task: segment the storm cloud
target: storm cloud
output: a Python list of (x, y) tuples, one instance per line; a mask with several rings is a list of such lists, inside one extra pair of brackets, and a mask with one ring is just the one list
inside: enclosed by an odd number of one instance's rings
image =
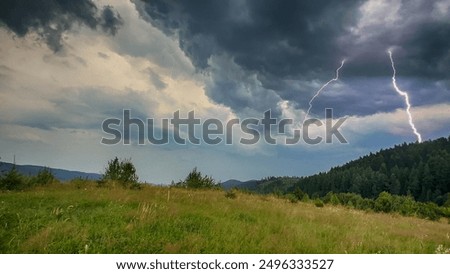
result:
[[(373, 1), (348, 0), (344, 1), (278, 1), (274, 0), (254, 1), (161, 1), (133, 0), (141, 16), (168, 35), (178, 37), (180, 47), (191, 60), (197, 70), (209, 73), (211, 82), (206, 86), (206, 94), (216, 102), (230, 107), (238, 113), (251, 109), (259, 111), (269, 108), (276, 109), (280, 100), (288, 100), (304, 110), (312, 94), (322, 84), (332, 78), (335, 70), (344, 57), (348, 60), (342, 71), (342, 81), (347, 81), (347, 92), (332, 106), (345, 108), (347, 113), (353, 109), (348, 107), (348, 103), (356, 104), (354, 114), (362, 115), (391, 110), (402, 106), (402, 101), (388, 100), (389, 96), (378, 91), (380, 86), (389, 88), (389, 81), (380, 85), (371, 92), (367, 86), (358, 86), (359, 78), (389, 79), (392, 72), (386, 51), (391, 48), (398, 63), (397, 67), (403, 77), (421, 79), (416, 81), (420, 87), (429, 85), (431, 90), (436, 90), (436, 83), (440, 82), (444, 92), (449, 90), (448, 72), (450, 68), (450, 14), (448, 1)], [(419, 105), (425, 103), (419, 95), (411, 100)], [(430, 96), (437, 101), (426, 100), (427, 103), (437, 103), (443, 96)], [(351, 91), (365, 89), (362, 95)], [(365, 99), (359, 109), (357, 100)], [(372, 104), (367, 102), (385, 102), (385, 104)], [(447, 95), (443, 101), (450, 101)]]
[(118, 13), (110, 6), (102, 7), (100, 11), (94, 2), (90, 0), (79, 0), (75, 1), (69, 0), (5, 0), (0, 2), (0, 23), (18, 36), (22, 37), (31, 32), (35, 32), (46, 42), (50, 49), (56, 52), (63, 48), (63, 36), (64, 32), (70, 30), (74, 24), (84, 25), (92, 29), (100, 28), (107, 34), (115, 35), (119, 28), (123, 23), (122, 19)]

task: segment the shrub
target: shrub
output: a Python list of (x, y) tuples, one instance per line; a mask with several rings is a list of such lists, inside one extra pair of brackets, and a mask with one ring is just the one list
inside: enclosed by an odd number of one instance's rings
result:
[(116, 156), (114, 159), (109, 161), (104, 173), (100, 181), (98, 181), (98, 186), (105, 186), (107, 181), (116, 181), (120, 183), (123, 187), (135, 189), (136, 188), (140, 188), (140, 185), (138, 181), (138, 177), (136, 173), (136, 169), (130, 159), (125, 159), (120, 161)]
[(373, 210), (374, 209), (375, 201), (371, 199), (367, 198), (364, 198), (361, 202), (361, 204), (359, 206), (360, 209), (367, 211)]
[(294, 191), (293, 194), (293, 195), (297, 197), (298, 200), (303, 200), (304, 198), (307, 194), (301, 190), (301, 189), (297, 187)]
[(293, 195), (295, 194), (290, 193), (288, 194), (286, 194), (285, 197), (287, 199), (292, 203), (297, 203), (299, 201), (297, 197), (298, 196)]
[(50, 169), (46, 168), (42, 169), (41, 169), (36, 176), (33, 176), (30, 180), (30, 185), (35, 186), (41, 186), (50, 184), (54, 182), (55, 180), (55, 178)]
[(314, 202), (315, 206), (318, 207), (324, 207), (324, 205), (323, 201), (319, 199), (315, 199)]
[(225, 192), (225, 197), (229, 199), (236, 199), (237, 197), (237, 195), (235, 191), (233, 190), (229, 190)]
[(442, 213), (438, 206), (435, 204), (431, 202), (426, 202), (428, 203), (417, 203), (419, 204), (417, 212), (418, 216), (425, 219), (434, 220), (434, 221), (439, 220), (442, 215)]
[(445, 218), (449, 218), (449, 223), (450, 221), (450, 207), (442, 207), (440, 208), (441, 210), (442, 216), (447, 217)]
[(352, 203), (354, 208), (359, 209), (363, 209), (364, 199), (361, 195), (357, 194), (350, 193), (352, 194), (352, 196), (350, 200)]
[(212, 177), (208, 176), (203, 176), (200, 171), (197, 171), (197, 168), (194, 168), (187, 176), (183, 181), (178, 182), (175, 186), (189, 188), (214, 188), (219, 186), (219, 182), (218, 184)]
[(398, 211), (401, 215), (406, 216), (412, 216), (416, 214), (417, 208), (417, 204), (414, 199), (413, 197), (409, 196), (404, 197), (402, 196), (395, 196), (395, 200), (398, 200), (398, 208), (395, 210)]
[(330, 191), (322, 198), (323, 202), (327, 204), (328, 203), (335, 205), (341, 204), (340, 203), (340, 201), (337, 195), (331, 191)]
[(374, 209), (378, 212), (383, 212), (387, 213), (392, 211), (393, 209), (393, 199), (392, 195), (386, 192), (381, 192), (378, 197), (375, 201)]
[(330, 203), (333, 205), (339, 205), (340, 203), (340, 201), (336, 194), (333, 193), (333, 194), (330, 199)]
[(5, 173), (0, 179), (0, 189), (3, 190), (20, 190), (25, 188), (26, 186), (26, 180), (16, 169), (14, 165), (10, 171)]
[(347, 204), (348, 207), (352, 208), (356, 208), (355, 204), (351, 201), (353, 200), (349, 200)]
[(306, 192), (305, 194), (301, 200), (303, 202), (309, 202), (310, 200), (310, 198), (308, 194)]
[(333, 194), (333, 192), (332, 191), (328, 192), (323, 198), (322, 196), (322, 201), (326, 204), (330, 203), (331, 199), (331, 197)]
[(349, 204), (349, 200), (350, 202), (354, 194), (352, 193), (338, 193), (337, 196), (341, 204), (345, 206)]

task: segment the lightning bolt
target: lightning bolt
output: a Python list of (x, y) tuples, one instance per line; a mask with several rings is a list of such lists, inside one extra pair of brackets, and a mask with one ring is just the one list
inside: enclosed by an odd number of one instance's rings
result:
[(343, 67), (346, 60), (344, 58), (341, 62), (341, 66), (336, 69), (336, 77), (330, 80), (321, 87), (311, 99), (309, 102), (309, 107), (306, 113), (302, 124), (304, 124), (308, 117), (312, 108), (312, 103), (315, 99), (315, 98), (319, 96), (323, 89), (324, 89), (331, 83), (338, 80), (339, 78), (339, 70)]
[(392, 80), (394, 88), (398, 94), (404, 97), (406, 105), (406, 110), (408, 117), (409, 124), (417, 138), (418, 142), (421, 143), (422, 139), (421, 135), (417, 130), (414, 124), (410, 110), (411, 106), (409, 99), (408, 93), (399, 89), (396, 83), (396, 71), (395, 66), (392, 55), (392, 51), (388, 49), (388, 52), (390, 59), (393, 72)]

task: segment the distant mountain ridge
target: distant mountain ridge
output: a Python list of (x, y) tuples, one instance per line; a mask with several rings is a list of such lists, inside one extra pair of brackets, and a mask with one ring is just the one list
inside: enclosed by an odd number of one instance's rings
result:
[(221, 183), (222, 188), (226, 190), (228, 190), (234, 188), (244, 189), (251, 190), (257, 190), (252, 188), (256, 188), (258, 180), (240, 181), (241, 180), (231, 179)]
[[(29, 176), (33, 176), (39, 173), (39, 171), (45, 168), (48, 168), (54, 176), (57, 179), (61, 181), (66, 181), (71, 180), (77, 178), (85, 178), (93, 180), (101, 179), (101, 175), (97, 173), (90, 173), (53, 168), (34, 165), (15, 165), (18, 172), (23, 175)], [(12, 169), (13, 165), (12, 163), (0, 162), (0, 173), (6, 172)]]
[(238, 186), (244, 183), (244, 182), (239, 180), (231, 179), (226, 181), (222, 183), (221, 184), (222, 188), (227, 189), (225, 190), (231, 189), (236, 187), (240, 187)]

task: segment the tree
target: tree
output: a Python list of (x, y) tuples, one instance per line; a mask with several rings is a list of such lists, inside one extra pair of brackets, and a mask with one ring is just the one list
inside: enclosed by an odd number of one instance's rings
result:
[(0, 179), (0, 189), (3, 190), (18, 190), (24, 187), (25, 183), (25, 181), (23, 177), (17, 170), (15, 166), (14, 164), (10, 171), (5, 173)]
[(196, 167), (187, 175), (186, 179), (177, 183), (176, 186), (188, 188), (213, 188), (218, 186), (218, 184), (212, 177), (208, 176), (203, 176), (200, 171), (198, 171)]
[(297, 198), (299, 200), (303, 200), (306, 194), (306, 193), (302, 191), (298, 186), (294, 191), (293, 193)]
[(128, 188), (139, 188), (138, 176), (137, 176), (135, 167), (134, 166), (130, 159), (119, 160), (116, 156), (114, 159), (109, 161), (101, 180), (99, 184), (103, 184), (107, 181), (116, 181), (120, 183), (123, 187)]
[(114, 159), (109, 161), (102, 178), (106, 180), (120, 180), (121, 169), (121, 165), (118, 158), (116, 156)]
[(44, 168), (40, 170), (37, 175), (31, 178), (30, 183), (32, 186), (35, 185), (46, 185), (51, 183), (55, 181), (55, 178), (49, 168)]
[(401, 187), (400, 182), (397, 178), (395, 174), (392, 174), (390, 180), (389, 192), (394, 195), (396, 195), (400, 194), (400, 189)]
[(429, 201), (431, 198), (431, 190), (433, 182), (433, 177), (431, 174), (428, 164), (425, 164), (423, 172), (422, 181), (422, 191), (420, 197), (420, 201)]
[(384, 192), (380, 193), (378, 198), (375, 201), (375, 211), (389, 213), (387, 212), (391, 212), (393, 208), (393, 199), (392, 195), (387, 192)]
[(121, 162), (121, 173), (119, 179), (119, 181), (123, 182), (128, 185), (131, 184), (137, 184), (138, 182), (138, 177), (136, 173), (136, 170), (134, 166), (131, 162), (126, 160)]
[(336, 194), (331, 191), (330, 191), (322, 199), (324, 203), (331, 203), (333, 205), (339, 205), (340, 203), (340, 201)]

